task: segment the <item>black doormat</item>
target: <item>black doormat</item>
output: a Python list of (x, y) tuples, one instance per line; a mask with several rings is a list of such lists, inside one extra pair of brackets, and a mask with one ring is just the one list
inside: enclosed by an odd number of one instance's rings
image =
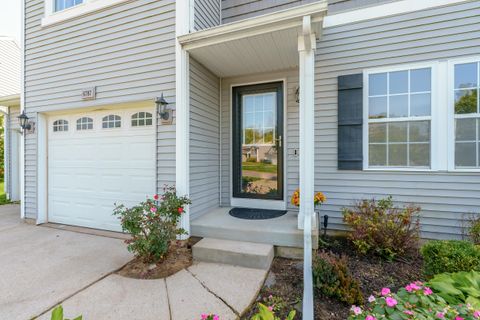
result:
[(241, 208), (234, 208), (229, 211), (229, 213), (231, 216), (242, 219), (255, 220), (273, 219), (284, 215), (288, 212), (284, 210), (269, 210), (263, 209)]

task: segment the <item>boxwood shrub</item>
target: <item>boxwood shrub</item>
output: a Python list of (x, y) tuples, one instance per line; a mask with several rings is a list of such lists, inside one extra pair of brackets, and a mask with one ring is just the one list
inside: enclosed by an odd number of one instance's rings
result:
[(424, 260), (424, 272), (426, 276), (430, 277), (434, 275), (446, 272), (453, 273), (463, 271), (480, 271), (480, 247), (468, 241), (456, 240), (437, 240), (433, 241), (429, 241), (421, 247), (421, 254)]

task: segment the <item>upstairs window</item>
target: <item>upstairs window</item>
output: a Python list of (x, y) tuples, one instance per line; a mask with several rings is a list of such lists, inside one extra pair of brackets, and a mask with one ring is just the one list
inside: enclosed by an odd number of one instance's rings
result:
[(454, 102), (455, 132), (455, 168), (480, 168), (480, 104), (479, 100), (480, 80), (480, 61), (469, 62), (471, 63), (454, 64), (454, 86), (453, 90)]
[(147, 126), (149, 126), (153, 124), (153, 118), (151, 113), (147, 112), (139, 112), (134, 114), (133, 114), (131, 118), (131, 123), (132, 127)]
[(117, 115), (109, 115), (102, 118), (102, 128), (106, 129), (107, 128), (120, 128), (121, 126), (121, 117)]
[(53, 122), (53, 131), (56, 132), (63, 132), (68, 131), (68, 121), (66, 120), (61, 119)]
[(83, 117), (77, 120), (77, 130), (81, 131), (82, 130), (92, 130), (93, 128), (93, 119), (88, 117)]
[(55, 0), (54, 7), (54, 11), (57, 12), (70, 8), (83, 3), (85, 1), (83, 0)]
[(430, 168), (431, 164), (432, 86), (431, 68), (422, 68), (420, 69), (408, 69), (397, 71), (374, 73), (368, 74), (368, 165), (372, 168), (378, 167), (383, 168)]

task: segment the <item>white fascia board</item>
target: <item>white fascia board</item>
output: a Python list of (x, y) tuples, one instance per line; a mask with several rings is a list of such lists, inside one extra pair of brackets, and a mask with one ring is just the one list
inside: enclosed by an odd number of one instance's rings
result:
[(20, 105), (20, 94), (16, 94), (14, 95), (4, 96), (0, 97), (0, 105), (9, 106)]
[(338, 26), (362, 21), (373, 20), (390, 16), (399, 15), (411, 12), (425, 10), (437, 7), (446, 6), (470, 1), (472, 0), (421, 0), (423, 1), (415, 0), (403, 0), (401, 1), (374, 6), (366, 7), (359, 9), (331, 15), (325, 17), (323, 23), (323, 27), (326, 28)]
[(312, 23), (321, 23), (327, 12), (328, 3), (324, 0), (310, 4), (300, 6), (264, 15), (218, 26), (184, 35), (178, 37), (179, 42), (185, 50), (189, 50), (202, 47), (233, 40), (241, 39), (261, 34), (298, 27), (302, 28), (303, 18), (305, 15), (311, 16)]

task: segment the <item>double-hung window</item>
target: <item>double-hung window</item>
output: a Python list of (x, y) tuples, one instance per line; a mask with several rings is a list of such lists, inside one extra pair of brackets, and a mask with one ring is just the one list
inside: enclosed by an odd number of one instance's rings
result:
[(368, 168), (408, 168), (431, 169), (431, 151), (432, 103), (432, 67), (427, 68), (399, 69), (368, 73), (366, 78), (368, 82), (367, 87), (367, 107), (366, 111), (367, 125), (367, 145), (368, 150), (366, 154)]
[(84, 0), (55, 0), (54, 5), (54, 11), (57, 12), (73, 7), (84, 2)]
[(476, 169), (480, 168), (480, 104), (479, 100), (480, 80), (480, 59), (465, 63), (453, 63), (453, 92), (449, 92), (453, 97), (454, 121), (455, 132), (454, 136), (455, 140), (455, 158), (454, 163), (456, 169)]

